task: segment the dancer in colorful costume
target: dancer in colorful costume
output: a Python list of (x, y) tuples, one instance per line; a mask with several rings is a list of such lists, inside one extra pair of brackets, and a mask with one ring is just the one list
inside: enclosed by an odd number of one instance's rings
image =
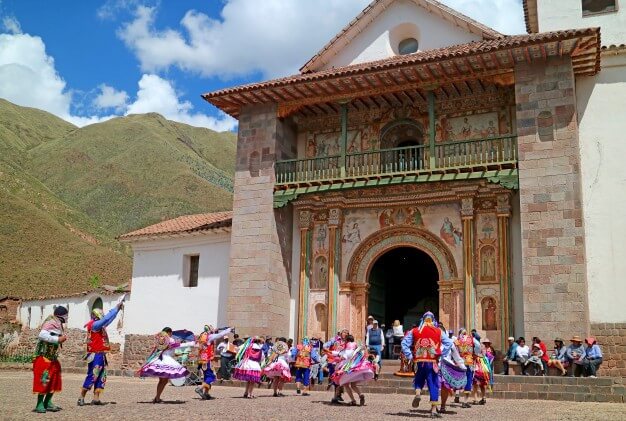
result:
[(437, 411), (437, 406), (439, 399), (439, 391), (438, 360), (441, 353), (441, 346), (442, 338), (446, 335), (438, 328), (434, 314), (430, 312), (426, 312), (421, 319), (420, 325), (407, 333), (401, 343), (403, 353), (408, 360), (412, 358), (416, 366), (416, 371), (413, 384), (415, 389), (415, 396), (412, 402), (412, 408), (418, 408), (421, 399), (420, 395), (423, 387), (427, 383), (429, 391), (431, 406), (430, 414), (431, 418), (437, 418), (441, 416)]
[[(348, 329), (343, 329), (335, 337), (323, 344), (323, 352), (327, 355), (328, 383), (329, 381), (328, 388), (334, 386), (336, 391), (340, 386), (336, 384), (331, 380), (336, 368), (336, 366), (341, 360), (339, 353), (345, 349), (346, 343), (346, 338), (349, 334)], [(336, 396), (339, 401), (343, 401), (342, 395), (342, 390), (339, 390)]]
[(475, 365), (475, 356), (480, 355), (480, 343), (472, 335), (468, 334), (466, 328), (460, 328), (458, 337), (455, 342), (455, 344), (467, 368), (466, 377), (467, 375), (466, 383), (464, 390), (464, 401), (462, 404), (462, 408), (470, 408), (469, 399), (470, 393), (472, 392), (473, 386), (473, 381)]
[(58, 360), (58, 353), (62, 343), (66, 341), (67, 337), (64, 333), (63, 324), (67, 321), (68, 311), (64, 306), (59, 306), (54, 309), (53, 315), (46, 318), (42, 325), (35, 351), (35, 357), (33, 361), (33, 393), (37, 394), (37, 404), (35, 410), (36, 413), (56, 412), (62, 409), (52, 403), (53, 394), (62, 390), (61, 366)]
[[(296, 381), (297, 393), (298, 395), (309, 396), (310, 374), (310, 369), (312, 361), (317, 362), (320, 360), (318, 351), (309, 342), (308, 338), (304, 338), (301, 343), (300, 343), (293, 349), (291, 357), (295, 362), (294, 365), (296, 368)], [(304, 392), (301, 391), (302, 386), (304, 386)]]
[(88, 339), (87, 346), (87, 353), (85, 358), (88, 363), (88, 369), (87, 374), (81, 390), (81, 395), (78, 400), (78, 406), (83, 406), (87, 392), (93, 387), (94, 390), (93, 395), (92, 405), (101, 405), (100, 396), (105, 387), (107, 376), (106, 368), (108, 364), (106, 356), (107, 352), (110, 351), (110, 346), (106, 327), (112, 323), (117, 316), (119, 311), (123, 308), (123, 298), (119, 303), (104, 315), (101, 309), (95, 308), (92, 312), (92, 318), (85, 326), (87, 330)]
[[(342, 360), (337, 366), (332, 378), (333, 382), (338, 385), (344, 387), (351, 400), (350, 406), (357, 406), (354, 396), (355, 391), (359, 397), (359, 406), (365, 405), (365, 395), (361, 393), (357, 383), (372, 380), (375, 374), (375, 370), (372, 364), (368, 359), (366, 349), (362, 347), (357, 346), (352, 335), (347, 335), (345, 349), (337, 354)], [(331, 401), (333, 404), (340, 404), (338, 397), (340, 391), (336, 388), (335, 395)]]
[(196, 345), (195, 341), (179, 342), (172, 338), (172, 329), (166, 326), (162, 331), (155, 336), (155, 344), (153, 350), (145, 363), (138, 371), (139, 377), (156, 377), (160, 379), (157, 385), (156, 395), (152, 403), (162, 403), (161, 395), (166, 385), (170, 379), (183, 378), (189, 374), (188, 370), (174, 358), (176, 348), (191, 347)]
[(262, 346), (262, 340), (257, 337), (253, 337), (247, 339), (239, 350), (236, 359), (238, 362), (233, 372), (232, 378), (246, 382), (245, 392), (243, 398), (255, 398), (253, 392), (255, 384), (260, 383), (262, 370), (260, 364), (263, 359)]
[(205, 325), (203, 331), (199, 336), (197, 342), (200, 348), (199, 353), (199, 364), (201, 364), (203, 373), (203, 384), (194, 391), (204, 400), (209, 400), (214, 399), (210, 394), (211, 386), (216, 380), (215, 374), (211, 366), (211, 362), (215, 353), (215, 341), (222, 338), (227, 335), (232, 331), (232, 328), (223, 328), (216, 331), (211, 325)]
[(286, 339), (281, 337), (277, 339), (277, 341), (270, 350), (270, 352), (267, 358), (268, 364), (263, 369), (262, 374), (271, 379), (272, 379), (273, 397), (281, 397), (285, 396), (282, 392), (283, 384), (291, 380), (291, 375), (288, 360), (289, 347), (286, 342)]
[(443, 332), (440, 365), (439, 373), (441, 385), (441, 405), (439, 413), (445, 413), (447, 400), (457, 392), (464, 389), (466, 382), (466, 374), (467, 368), (456, 347), (453, 340), (445, 330), (441, 324), (440, 326)]
[(486, 389), (488, 386), (490, 390), (493, 385), (493, 362), (495, 358), (495, 352), (489, 339), (486, 338), (482, 341), (483, 345), (481, 348), (480, 355), (477, 356), (475, 360), (474, 381), (475, 385), (480, 389), (481, 399), (478, 403), (480, 405), (486, 405)]

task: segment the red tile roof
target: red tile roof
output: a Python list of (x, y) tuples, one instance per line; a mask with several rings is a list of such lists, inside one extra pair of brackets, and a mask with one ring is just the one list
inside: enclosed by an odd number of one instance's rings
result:
[(141, 238), (172, 235), (210, 230), (217, 228), (228, 227), (232, 226), (232, 211), (207, 213), (182, 216), (168, 220), (134, 231), (122, 235), (118, 238), (123, 241), (130, 241)]

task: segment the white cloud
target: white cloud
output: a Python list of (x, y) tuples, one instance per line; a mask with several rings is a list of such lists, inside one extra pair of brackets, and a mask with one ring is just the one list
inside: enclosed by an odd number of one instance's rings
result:
[[(195, 10), (188, 11), (180, 22), (180, 27), (173, 29), (159, 29), (155, 27), (156, 7), (138, 6), (135, 11), (135, 18), (120, 28), (118, 35), (139, 59), (142, 69), (147, 72), (155, 72), (167, 69), (172, 66), (205, 76), (219, 76), (223, 78), (248, 75), (258, 71), (265, 77), (273, 77), (296, 73), (299, 68), (362, 10), (371, 0), (326, 0), (322, 6), (317, 1), (299, 0), (226, 0), (219, 21)], [(524, 33), (521, 0), (443, 0), (446, 4), (504, 33)]]
[(236, 125), (236, 120), (229, 116), (222, 114), (219, 119), (199, 113), (192, 113), (193, 105), (187, 101), (181, 101), (172, 84), (168, 81), (154, 74), (144, 74), (138, 83), (139, 87), (136, 100), (128, 106), (126, 114), (132, 114), (152, 112), (156, 112), (162, 115), (166, 118), (195, 126), (206, 127), (216, 131), (225, 131), (232, 130)]
[(138, 5), (143, 2), (139, 0), (107, 0), (97, 9), (96, 13), (98, 17), (103, 20), (111, 20), (115, 18), (121, 12), (130, 10)]
[(216, 118), (199, 113), (192, 113), (193, 106), (190, 102), (181, 100), (170, 82), (155, 75), (143, 75), (140, 81), (136, 100), (130, 103), (128, 94), (105, 84), (99, 85), (99, 93), (90, 101), (98, 111), (108, 110), (115, 111), (107, 115), (77, 115), (72, 113), (73, 97), (65, 82), (55, 69), (54, 59), (46, 53), (44, 41), (39, 37), (26, 34), (0, 34), (0, 97), (19, 105), (37, 108), (47, 111), (78, 126), (83, 126), (103, 121), (127, 113), (158, 112), (170, 119), (192, 125), (205, 127), (220, 131), (233, 130), (237, 121), (223, 114)]
[(21, 28), (21, 26), (15, 17), (9, 16), (5, 16), (2, 20), (2, 26), (4, 30), (5, 31), (12, 34), (18, 34), (22, 33)]
[(127, 93), (124, 91), (119, 91), (112, 87), (102, 83), (98, 88), (101, 92), (93, 99), (93, 105), (98, 109), (113, 109), (118, 112), (123, 111), (127, 107), (127, 103), (129, 98)]

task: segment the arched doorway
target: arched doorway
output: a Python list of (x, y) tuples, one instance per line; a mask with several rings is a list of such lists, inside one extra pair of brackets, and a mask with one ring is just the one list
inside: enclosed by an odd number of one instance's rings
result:
[(405, 246), (391, 249), (380, 256), (374, 263), (369, 273), (368, 312), (383, 324), (390, 326), (396, 318), (407, 329), (417, 322), (425, 311), (430, 311), (437, 315), (439, 311), (439, 292), (438, 288), (439, 274), (437, 266), (431, 257), (425, 252), (417, 248)]

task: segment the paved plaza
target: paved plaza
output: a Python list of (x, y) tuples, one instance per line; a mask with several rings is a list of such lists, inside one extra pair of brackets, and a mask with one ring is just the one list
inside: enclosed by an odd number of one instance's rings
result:
[[(313, 392), (310, 397), (295, 396), (294, 391), (288, 391), (285, 398), (273, 398), (270, 391), (264, 388), (257, 391), (258, 399), (250, 400), (241, 399), (242, 391), (238, 388), (214, 386), (213, 395), (219, 399), (211, 401), (201, 401), (191, 387), (167, 387), (162, 397), (167, 403), (155, 405), (150, 402), (154, 394), (156, 379), (145, 379), (109, 377), (103, 400), (109, 403), (101, 407), (89, 406), (77, 407), (76, 402), (82, 379), (81, 375), (69, 374), (64, 376), (64, 391), (55, 398), (55, 403), (64, 408), (60, 413), (33, 414), (35, 399), (31, 392), (31, 374), (27, 372), (0, 371), (0, 420), (41, 419), (109, 419), (114, 420), (145, 419), (178, 419), (220, 420), (235, 419), (291, 420), (301, 419), (374, 420), (395, 420), (428, 418), (427, 406), (424, 402), (417, 411), (410, 408), (411, 397), (406, 395), (368, 394), (366, 407), (341, 407), (329, 405), (330, 392)], [(463, 409), (455, 405), (450, 408), (451, 414), (445, 415), (445, 419), (466, 419), (471, 413), (471, 419), (503, 420), (514, 419), (551, 420), (626, 420), (626, 405), (622, 404), (516, 400), (503, 400), (491, 399), (486, 405)]]

